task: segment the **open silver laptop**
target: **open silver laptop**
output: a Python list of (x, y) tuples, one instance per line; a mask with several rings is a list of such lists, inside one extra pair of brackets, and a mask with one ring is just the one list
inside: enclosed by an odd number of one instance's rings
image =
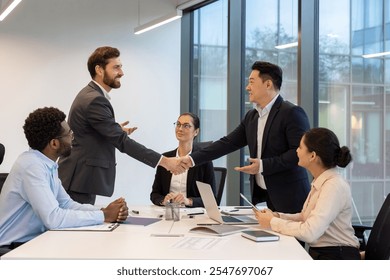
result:
[(220, 212), (210, 185), (202, 182), (196, 181), (197, 186), (199, 191), (204, 205), (208, 216), (213, 220), (220, 224), (239, 225), (254, 224), (258, 224), (257, 220), (247, 216), (223, 216)]

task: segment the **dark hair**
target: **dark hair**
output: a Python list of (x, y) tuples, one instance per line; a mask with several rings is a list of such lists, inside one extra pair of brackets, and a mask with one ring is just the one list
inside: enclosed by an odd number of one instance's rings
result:
[(340, 147), (338, 138), (332, 131), (326, 128), (313, 128), (306, 132), (304, 135), (303, 141), (307, 147), (310, 152), (315, 152), (321, 159), (325, 167), (330, 168), (337, 166), (342, 167), (346, 167), (352, 160), (349, 148), (345, 146)]
[(188, 115), (189, 116), (193, 119), (193, 124), (195, 129), (198, 129), (200, 126), (200, 122), (199, 118), (196, 114), (189, 112), (184, 112), (186, 113), (182, 113), (179, 117), (180, 118), (182, 116)]
[(263, 81), (267, 80), (271, 80), (277, 90), (280, 90), (282, 83), (283, 72), (281, 68), (277, 65), (268, 62), (262, 61), (256, 61), (252, 66), (252, 70), (258, 70), (259, 72), (259, 76)]
[(60, 124), (65, 120), (66, 116), (63, 112), (56, 108), (50, 107), (46, 107), (37, 109), (31, 113), (29, 115), (26, 119), (23, 127), (26, 138), (30, 147), (35, 150), (42, 151), (47, 145), (51, 140), (61, 135), (63, 128)]
[(116, 58), (120, 56), (120, 51), (116, 48), (111, 47), (107, 46), (103, 46), (96, 49), (90, 56), (87, 63), (88, 69), (91, 76), (93, 79), (96, 75), (96, 72), (95, 67), (98, 65), (104, 69), (108, 63), (108, 60), (112, 58)]

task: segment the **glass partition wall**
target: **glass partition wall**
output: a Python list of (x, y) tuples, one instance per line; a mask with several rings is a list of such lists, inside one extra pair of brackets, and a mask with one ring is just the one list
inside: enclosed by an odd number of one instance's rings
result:
[[(214, 141), (227, 133), (227, 62), (227, 52), (228, 48), (227, 43), (227, 22), (228, 0), (217, 1), (193, 12), (193, 36), (192, 79), (192, 90), (193, 94), (191, 99), (192, 105), (191, 110), (197, 113), (200, 119), (200, 130), (199, 141), (203, 142), (208, 141)], [(226, 166), (224, 157), (214, 161), (214, 166)]]
[[(313, 13), (313, 18), (319, 19), (318, 42), (318, 57), (319, 73), (314, 82), (318, 84), (318, 92), (298, 93), (298, 36), (309, 36), (298, 30), (298, 8), (303, 0), (218, 0), (211, 3), (192, 12), (193, 16), (192, 28), (193, 34), (191, 73), (190, 109), (201, 116), (201, 141), (217, 140), (226, 134), (230, 110), (235, 106), (241, 106), (241, 117), (254, 106), (249, 103), (245, 88), (251, 65), (257, 60), (266, 60), (280, 65), (285, 73), (281, 93), (284, 98), (294, 103), (305, 98), (305, 94), (317, 95), (318, 103), (318, 122), (313, 125), (327, 127), (335, 131), (342, 145), (347, 145), (352, 150), (353, 162), (347, 168), (340, 170), (351, 185), (354, 202), (354, 222), (372, 223), (385, 197), (390, 191), (390, 113), (387, 96), (390, 92), (390, 55), (376, 55), (390, 51), (390, 0), (318, 0), (319, 6), (318, 11), (301, 11), (301, 13)], [(242, 53), (232, 54), (233, 49), (229, 45), (229, 36), (232, 29), (229, 25), (229, 19), (233, 15), (241, 17), (243, 27), (241, 31)], [(240, 76), (242, 104), (234, 104), (229, 98), (228, 81), (238, 77), (229, 77), (228, 67), (239, 67), (242, 71)], [(243, 192), (249, 195), (249, 182), (247, 176), (242, 175), (239, 191), (236, 186), (227, 186), (226, 191)], [(234, 172), (233, 167), (245, 163), (249, 153), (245, 149), (241, 154), (241, 161), (227, 167), (229, 172)], [(228, 58), (232, 55), (243, 56), (242, 65), (231, 65)], [(309, 54), (301, 53), (301, 63), (315, 63)], [(239, 16), (231, 8), (233, 3), (242, 5)], [(225, 156), (214, 164), (226, 166)]]
[(388, 151), (389, 143), (389, 112), (386, 98), (389, 91), (389, 81), (388, 77), (390, 56), (375, 56), (390, 50), (390, 35), (389, 0), (320, 0), (319, 17), (320, 22), (319, 29), (319, 63), (320, 67), (319, 84), (319, 126), (329, 127), (335, 131), (343, 145), (349, 146), (353, 156), (353, 163), (343, 172), (351, 185), (355, 209), (354, 219), (368, 223), (372, 222), (384, 200), (385, 195), (390, 192), (389, 183), (390, 160)]

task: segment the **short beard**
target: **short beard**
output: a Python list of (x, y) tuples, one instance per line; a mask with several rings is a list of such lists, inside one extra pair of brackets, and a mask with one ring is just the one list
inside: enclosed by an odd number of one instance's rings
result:
[(59, 152), (59, 156), (62, 157), (67, 157), (71, 155), (72, 146), (70, 145), (66, 146), (65, 144), (61, 142), (61, 146)]
[(103, 81), (105, 84), (112, 88), (115, 88), (116, 89), (121, 87), (121, 85), (120, 81), (116, 81), (115, 79), (111, 79), (106, 76), (104, 76)]

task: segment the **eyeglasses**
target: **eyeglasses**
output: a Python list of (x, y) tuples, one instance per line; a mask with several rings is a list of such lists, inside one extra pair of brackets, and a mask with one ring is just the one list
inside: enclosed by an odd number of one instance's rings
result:
[(178, 129), (181, 127), (184, 129), (188, 130), (189, 129), (192, 127), (194, 127), (188, 123), (184, 123), (182, 124), (179, 122), (175, 122), (173, 123), (177, 130)]
[(74, 135), (72, 130), (69, 130), (69, 132), (67, 134), (59, 136), (56, 138), (58, 139), (66, 137), (69, 137), (70, 136), (72, 141), (73, 139), (74, 141)]

